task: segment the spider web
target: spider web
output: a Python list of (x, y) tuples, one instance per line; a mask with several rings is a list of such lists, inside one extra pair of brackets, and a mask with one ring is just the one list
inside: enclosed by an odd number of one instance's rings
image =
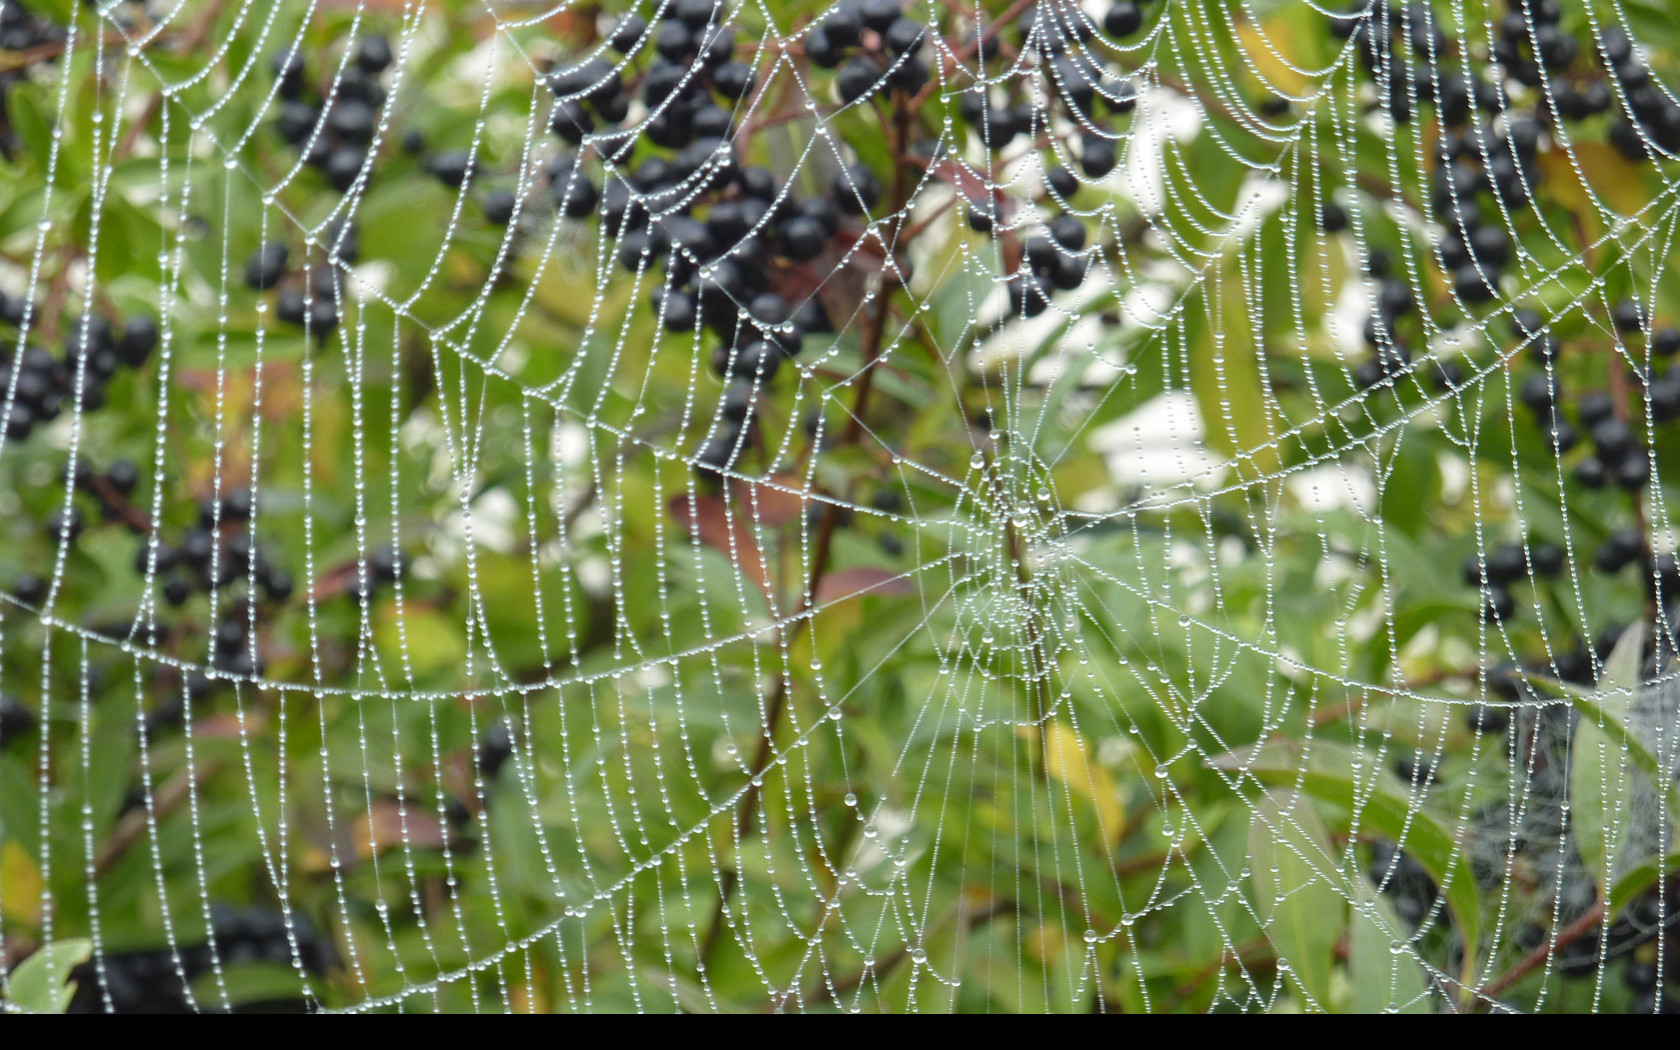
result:
[[(1441, 1010), (1625, 1008), (1622, 968), (1666, 962), (1666, 883), (1640, 872), (1668, 853), (1676, 726), (1664, 592), (1674, 586), (1658, 329), (1678, 313), (1667, 273), (1676, 216), (1668, 146), (1614, 76), (1604, 114), (1547, 120), (1571, 82), (1484, 71), (1506, 8), (1456, 3), (1345, 16), (1304, 4), (1145, 4), (1139, 31), (1115, 38), (1099, 5), (919, 3), (927, 87), (848, 103), (805, 54), (822, 5), (740, 3), (709, 18), (752, 74), (719, 144), (675, 187), (638, 182), (655, 105), (560, 144), (550, 122), (609, 77), (641, 85), (657, 32), (609, 48), (618, 10), (512, 3), (178, 2), (62, 5), (63, 36), (12, 84), (8, 122), (24, 177), (6, 199), (4, 291), (26, 305), (11, 355), (42, 344), (67, 366), (63, 415), (0, 443), (10, 533), (0, 689), (32, 718), (0, 754), (0, 957), (87, 937), (77, 1003), (115, 1010), (136, 981), (195, 1011), (283, 999), (323, 1010)], [(825, 195), (846, 214), (814, 259), (772, 267), (787, 306), (827, 316), (774, 376), (722, 382), (748, 344), (672, 318), (675, 279), (628, 223), (564, 215), (582, 197), (665, 219), (714, 201), (710, 170), (763, 166), (777, 188), (735, 249)], [(389, 38), (367, 153), (338, 191), (273, 128), (286, 103), (270, 57), (296, 52), (325, 107), (368, 96), (352, 46), (374, 32)], [(1579, 449), (1525, 408), (1532, 376), (1562, 409), (1609, 390), (1650, 471), (1639, 489), (1582, 487)], [(1497, 193), (1438, 208), (1441, 84), (1454, 75), (1481, 82), (1457, 161), (1485, 178), (1524, 121), (1540, 144)], [(1572, 10), (1580, 83), (1621, 31), (1663, 79), (1658, 4)], [(63, 341), (139, 314), (158, 318), (156, 352), (104, 382)], [(1509, 258), (1480, 293), (1441, 267), (1455, 224), (1502, 234)], [(206, 588), (174, 604), (169, 563), (195, 529), (207, 535)], [(1076, 258), (1077, 287), (1035, 294), (1018, 272), (1045, 249)], [(771, 337), (791, 330), (730, 293), (699, 302)], [(272, 242), (288, 246), (273, 291), (248, 288), (247, 262)], [(1023, 123), (1000, 149), (980, 144), (974, 114)], [(1593, 563), (1628, 528), (1642, 544), (1615, 573)], [(1080, 224), (1079, 245), (1032, 244), (1064, 216)], [(81, 507), (85, 529), (43, 536), (41, 519)], [(127, 457), (138, 482), (71, 480)], [(1060, 103), (1082, 75), (1101, 120)], [(1003, 43), (982, 69), (974, 32)]]

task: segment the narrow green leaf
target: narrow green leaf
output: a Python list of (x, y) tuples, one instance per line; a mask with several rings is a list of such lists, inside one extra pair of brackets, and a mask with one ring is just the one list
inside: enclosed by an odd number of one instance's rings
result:
[(1351, 880), (1355, 889), (1350, 921), (1349, 952), (1352, 992), (1351, 1011), (1360, 1014), (1433, 1012), (1426, 977), (1411, 949), (1407, 948), (1404, 927), (1388, 902), (1357, 874)]
[(1569, 791), (1570, 803), (1570, 828), (1582, 861), (1601, 891), (1610, 884), (1615, 831), (1626, 816), (1624, 812), (1630, 793), (1625, 790), (1624, 762), (1609, 733), (1583, 715), (1571, 742)]
[(1249, 856), (1258, 907), (1265, 924), (1266, 936), (1276, 950), (1281, 969), (1287, 960), (1289, 977), (1309, 1008), (1329, 1010), (1335, 944), (1341, 933), (1346, 912), (1340, 867), (1333, 853), (1325, 827), (1307, 799), (1293, 791), (1278, 789), (1267, 792), (1256, 807), (1250, 830)]
[[(1636, 767), (1664, 797), (1669, 813), (1680, 813), (1680, 787), (1665, 773), (1660, 763), (1627, 723), (1632, 694), (1641, 687), (1639, 665), (1646, 628), (1640, 623), (1629, 627), (1608, 660), (1599, 690), (1592, 692), (1542, 676), (1526, 675), (1527, 681), (1567, 700), (1582, 716), (1574, 736), (1570, 788), (1573, 826), (1577, 847), (1602, 888), (1611, 885), (1611, 917), (1661, 874), (1650, 864), (1638, 866), (1613, 883), (1614, 855), (1609, 849), (1616, 829), (1628, 826), (1631, 797), (1627, 766)], [(1642, 883), (1634, 877), (1643, 870), (1654, 873)]]
[(1338, 830), (1350, 830), (1355, 818), (1360, 829), (1372, 829), (1402, 843), (1444, 893), (1464, 942), (1466, 974), (1474, 967), (1479, 948), (1480, 912), (1474, 881), (1453, 832), (1428, 810), (1417, 808), (1403, 785), (1385, 770), (1378, 757), (1368, 752), (1331, 741), (1276, 740), (1213, 757), (1208, 764), (1214, 768), (1246, 772), (1264, 785), (1295, 786), (1344, 815)]
[(1654, 858), (1631, 867), (1612, 885), (1609, 895), (1609, 913), (1612, 918), (1620, 914), (1623, 909), (1669, 872), (1680, 871), (1680, 851), (1661, 858)]

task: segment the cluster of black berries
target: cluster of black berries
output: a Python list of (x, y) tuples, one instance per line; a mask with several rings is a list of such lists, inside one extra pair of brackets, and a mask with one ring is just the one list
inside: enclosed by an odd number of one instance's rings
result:
[[(1080, 130), (1079, 165), (1089, 179), (1105, 178), (1117, 164), (1117, 134), (1099, 121), (1103, 112), (1118, 118), (1135, 110), (1137, 93), (1129, 81), (1115, 76), (1086, 45), (1097, 32), (1083, 11), (1075, 6), (1043, 5), (1026, 11), (1016, 25), (1023, 53), (1033, 55), (1049, 96)], [(986, 86), (971, 87), (958, 98), (959, 111), (969, 129), (988, 150), (1000, 150), (1022, 135), (1032, 137), (1035, 128), (1047, 126), (1049, 115), (1024, 94), (1024, 86), (1012, 77), (1014, 95), (996, 94)], [(1111, 7), (1104, 21), (1104, 31), (1116, 38), (1132, 35), (1141, 25), (1141, 13), (1134, 3), (1122, 0)], [(980, 55), (984, 60), (997, 56), (996, 37), (981, 37)], [(1078, 187), (1075, 179), (1072, 189), (1059, 193), (1065, 202)]]
[[(839, 240), (856, 240), (846, 229), (846, 216), (865, 216), (882, 202), (882, 183), (864, 165), (845, 166), (835, 175), (829, 196), (797, 200), (766, 169), (740, 166), (732, 142), (733, 116), (724, 104), (744, 99), (753, 86), (750, 66), (734, 60), (734, 33), (720, 25), (724, 10), (712, 0), (681, 0), (652, 28), (635, 15), (620, 21), (608, 43), (626, 57), (622, 70), (597, 57), (554, 73), (548, 81), (557, 102), (551, 126), (575, 151), (558, 154), (546, 166), (550, 194), (559, 213), (575, 220), (598, 212), (602, 232), (616, 241), (619, 260), (631, 272), (665, 271), (652, 296), (661, 324), (670, 333), (711, 331), (720, 340), (711, 363), (719, 376), (736, 382), (725, 398), (721, 421), (697, 456), (700, 468), (713, 476), (732, 462), (750, 434), (760, 387), (772, 381), (783, 362), (799, 354), (807, 336), (834, 331), (824, 308), (807, 290), (821, 284), (821, 274), (806, 267)], [(638, 92), (650, 116), (634, 130), (608, 126), (621, 119), (628, 91)], [(456, 162), (434, 157), (431, 169), (446, 182), (469, 177), (471, 157)], [(637, 55), (651, 47), (659, 55), (639, 74), (633, 68)], [(884, 262), (886, 274), (902, 282), (907, 265), (896, 259)], [(605, 159), (599, 187), (586, 171)], [(620, 164), (640, 147), (640, 159), (632, 170)]]
[(1613, 26), (1605, 30), (1600, 39), (1600, 57), (1621, 86), (1632, 120), (1618, 120), (1609, 129), (1609, 139), (1628, 159), (1636, 161), (1652, 159), (1652, 146), (1670, 155), (1680, 150), (1680, 104), (1652, 80), (1650, 72), (1634, 49), (1632, 42), (1621, 28)]
[[(1623, 625), (1607, 627), (1594, 641), (1580, 643), (1571, 649), (1557, 648), (1543, 659), (1520, 664), (1509, 661), (1498, 663), (1487, 671), (1487, 692), (1507, 705), (1536, 704), (1542, 699), (1527, 679), (1531, 676), (1550, 678), (1576, 685), (1592, 685), (1626, 629)], [(1511, 707), (1500, 705), (1476, 705), (1467, 715), (1467, 724), (1479, 732), (1501, 732), (1509, 726)], [(1670, 619), (1673, 615), (1674, 597), (1680, 587), (1680, 570), (1673, 557), (1665, 555), (1657, 559), (1658, 587), (1669, 600)], [(1611, 542), (1643, 548), (1636, 532), (1629, 530)], [(1647, 640), (1645, 657), (1648, 662), (1663, 639)], [(1530, 549), (1529, 557), (1534, 558), (1546, 545)], [(1465, 564), (1468, 579), (1473, 561)]]
[(1066, 214), (1057, 217), (1048, 224), (1046, 235), (1029, 237), (1023, 244), (1021, 267), (1007, 279), (1006, 291), (1011, 312), (1029, 317), (1042, 313), (1048, 307), (1053, 290), (1071, 290), (1079, 287), (1090, 269), (1091, 257), (1085, 253), (1086, 229), (1078, 219)]
[(142, 545), (135, 558), (136, 572), (155, 574), (166, 602), (175, 607), (184, 604), (194, 592), (206, 593), (226, 589), (241, 580), (252, 580), (272, 601), (285, 601), (293, 591), (291, 575), (271, 564), (256, 547), (244, 525), (252, 515), (252, 497), (248, 488), (235, 488), (216, 501), (201, 501), (198, 525), (182, 533), (178, 544)]
[(1627, 957), (1621, 971), (1624, 984), (1635, 996), (1627, 1011), (1631, 1014), (1680, 1014), (1680, 996), (1668, 990), (1680, 991), (1680, 953), (1674, 950), (1674, 938), (1680, 931), (1680, 880), (1671, 877), (1660, 894), (1653, 890), (1632, 902), (1611, 930), (1611, 946), (1623, 948)]
[(844, 0), (806, 33), (804, 47), (807, 58), (819, 68), (839, 68), (834, 84), (841, 100), (851, 104), (871, 97), (878, 93), (899, 90), (913, 96), (929, 82), (928, 66), (921, 55), (929, 33), (926, 25), (904, 15), (896, 0)]
[[(1567, 452), (1576, 445), (1583, 429), (1593, 444), (1592, 454), (1578, 461), (1574, 472), (1577, 482), (1588, 488), (1601, 488), (1612, 482), (1634, 493), (1644, 488), (1650, 481), (1649, 451), (1628, 421), (1618, 415), (1612, 395), (1602, 390), (1588, 391), (1576, 400), (1575, 408), (1580, 430), (1568, 420), (1561, 403), (1555, 371), (1533, 372), (1523, 380), (1518, 396), (1533, 413), (1559, 454)], [(1633, 374), (1632, 379), (1646, 383), (1653, 426), (1680, 419), (1680, 372), (1671, 369), (1667, 373)], [(1526, 310), (1517, 312), (1513, 325), (1519, 335), (1530, 339), (1530, 353), (1539, 363), (1548, 364), (1558, 357), (1562, 346), (1542, 326), (1538, 315)], [(1627, 299), (1612, 309), (1612, 319), (1623, 340), (1643, 340), (1646, 327), (1641, 307)], [(1665, 326), (1649, 335), (1649, 348), (1659, 359), (1680, 352), (1680, 329)]]
[(276, 240), (262, 244), (246, 263), (246, 281), (251, 288), (262, 292), (285, 284), (275, 299), (275, 314), (282, 323), (302, 328), (315, 339), (326, 339), (339, 325), (338, 297), (340, 284), (337, 266), (355, 264), (359, 258), (359, 232), (354, 222), (340, 218), (327, 223), (324, 242), (327, 261), (322, 265), (302, 267), (296, 275), (287, 276), (290, 248), (282, 241)]
[[(1375, 887), (1389, 897), (1397, 915), (1409, 929), (1416, 930), (1435, 905), (1437, 889), (1431, 877), (1419, 863), (1402, 849), (1380, 839), (1372, 844), (1372, 863), (1366, 870), (1366, 876)], [(1442, 911), (1443, 920), (1448, 913)]]
[[(27, 346), (19, 356), (11, 346), (0, 346), (0, 399), (10, 398), (5, 408), (5, 430), (7, 439), (24, 440), (37, 426), (55, 420), (73, 402), (84, 411), (94, 411), (104, 406), (106, 385), (122, 366), (137, 367), (146, 361), (159, 341), (156, 321), (143, 315), (130, 318), (119, 336), (103, 316), (94, 314), (72, 320), (73, 329), (65, 341), (65, 357), (62, 361), (40, 347)], [(0, 295), (0, 321), (11, 327), (22, 327), (28, 313), (28, 303)]]
[[(1436, 21), (1428, 3), (1399, 4), (1388, 0), (1363, 0), (1353, 11), (1331, 16), (1330, 27), (1334, 37), (1351, 40), (1362, 65), (1377, 85), (1378, 103), (1398, 123), (1409, 123), (1414, 117), (1414, 98), (1436, 104), (1443, 123), (1453, 124), (1463, 120), (1476, 102), (1497, 113), (1499, 107), (1497, 87), (1469, 83), (1465, 78), (1434, 65), (1455, 46)], [(1419, 62), (1415, 72), (1407, 55)]]
[[(1367, 273), (1376, 283), (1377, 292), (1375, 309), (1365, 323), (1363, 336), (1373, 355), (1355, 368), (1353, 379), (1359, 386), (1368, 388), (1395, 381), (1410, 368), (1412, 355), (1407, 337), (1408, 333), (1403, 331), (1404, 319), (1418, 312), (1416, 294), (1408, 282), (1392, 275), (1389, 257), (1380, 251), (1371, 253), (1366, 264)], [(1346, 227), (1346, 215), (1339, 206), (1331, 202), (1325, 205), (1322, 220), (1327, 231), (1336, 232)]]
[[(1563, 977), (1577, 979), (1591, 978), (1605, 967), (1618, 963), (1625, 987), (1635, 994), (1627, 1012), (1634, 1014), (1680, 1013), (1680, 999), (1667, 993), (1664, 985), (1680, 985), (1680, 964), (1671, 948), (1660, 953), (1666, 957), (1659, 966), (1659, 939), (1669, 945), (1680, 928), (1680, 909), (1672, 894), (1680, 888), (1680, 880), (1669, 879), (1663, 895), (1652, 889), (1633, 902), (1606, 931), (1594, 928), (1552, 950), (1552, 967)], [(1536, 926), (1526, 931), (1525, 946), (1544, 944), (1550, 936)]]
[[(70, 975), (76, 986), (69, 1013), (184, 1013), (210, 1005), (202, 1001), (189, 1003), (183, 981), (190, 985), (217, 965), (228, 968), (243, 963), (265, 963), (290, 968), (299, 963), (310, 975), (323, 976), (336, 962), (331, 942), (319, 933), (308, 917), (294, 911), (290, 936), (282, 913), (264, 908), (236, 910), (219, 904), (213, 911), (213, 943), (106, 955), (78, 966)], [(309, 1008), (306, 1000), (300, 998), (237, 1003), (235, 1012), (300, 1012)]]
[(1446, 132), (1439, 143), (1439, 159), (1433, 175), (1432, 210), (1446, 230), (1435, 247), (1442, 269), (1451, 276), (1453, 293), (1460, 302), (1473, 307), (1495, 299), (1500, 273), (1513, 257), (1513, 246), (1507, 230), (1507, 214), (1528, 208), (1540, 175), (1536, 160), (1540, 139), (1540, 125), (1535, 121), (1508, 111), (1499, 130), (1484, 128), (1476, 132)]
[(1560, 547), (1549, 543), (1538, 543), (1531, 546), (1520, 544), (1504, 544), (1494, 548), (1485, 557), (1471, 556), (1463, 564), (1463, 576), (1467, 585), (1480, 590), (1483, 596), (1483, 617), (1491, 622), (1507, 620), (1515, 615), (1516, 603), (1508, 588), (1531, 574), (1537, 577), (1554, 577), (1563, 571), (1566, 556)]
[(378, 78), (392, 63), (392, 52), (387, 38), (375, 35), (357, 40), (350, 62), (317, 97), (312, 97), (304, 57), (296, 45), (275, 55), (272, 63), (282, 107), (274, 125), (282, 140), (303, 150), (306, 163), (320, 170), (329, 184), (339, 191), (347, 190), (356, 183), (368, 161), (371, 144), (379, 125), (379, 114), (386, 101), (386, 91)]
[[(30, 13), (16, 0), (0, 0), (0, 51), (27, 53), (36, 48), (62, 43), (66, 36), (65, 27), (43, 16)], [(12, 86), (28, 76), (28, 66), (19, 66), (0, 71), (0, 153), (9, 158), (15, 153), (17, 143), (9, 122), (9, 108), (6, 104), (6, 98)], [(47, 60), (57, 58), (55, 48)]]

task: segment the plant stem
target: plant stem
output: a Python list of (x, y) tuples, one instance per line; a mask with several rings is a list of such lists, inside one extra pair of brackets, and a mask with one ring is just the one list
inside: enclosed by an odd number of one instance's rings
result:
[[(864, 361), (850, 420), (841, 437), (841, 444), (855, 443), (860, 437), (872, 390), (872, 380), (879, 355), (891, 296), (882, 288), (865, 315), (861, 339)], [(889, 257), (903, 223), (903, 213), (910, 189), (904, 154), (909, 115), (902, 92), (894, 92), (892, 148), (894, 163), (891, 212), (893, 216), (890, 235), (882, 239)], [(833, 536), (839, 516), (837, 507), (823, 514), (814, 549), (811, 572), (784, 641), (790, 647), (804, 627), (828, 568)], [(763, 733), (750, 768), (761, 774), (769, 763), (777, 730), (787, 706), (790, 674), (781, 675), (766, 707)], [(701, 967), (709, 967), (720, 939), (725, 909), (739, 881), (738, 865), (722, 872), (719, 898), (701, 948)], [(760, 783), (750, 782), (740, 798), (740, 813), (735, 825), (736, 845), (751, 832), (762, 795)]]

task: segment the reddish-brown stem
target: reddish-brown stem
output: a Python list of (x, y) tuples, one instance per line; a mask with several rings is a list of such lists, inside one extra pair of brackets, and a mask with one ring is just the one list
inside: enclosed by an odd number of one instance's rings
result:
[(1606, 905), (1601, 900), (1586, 913), (1562, 930), (1551, 943), (1542, 945), (1480, 990), (1478, 997), (1493, 998), (1526, 975), (1542, 965), (1558, 950), (1578, 939), (1601, 924), (1606, 911)]

